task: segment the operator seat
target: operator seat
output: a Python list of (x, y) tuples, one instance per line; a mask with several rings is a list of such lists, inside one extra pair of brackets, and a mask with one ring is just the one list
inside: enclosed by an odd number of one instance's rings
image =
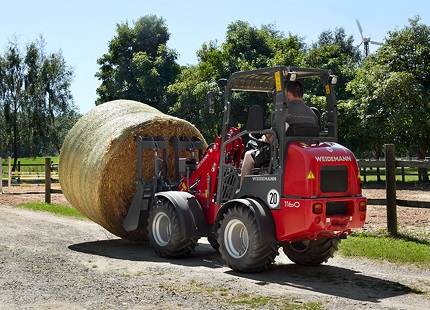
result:
[(251, 106), (248, 113), (247, 126), (247, 130), (250, 131), (262, 131), (264, 128), (264, 116), (262, 107), (258, 105), (254, 105), (252, 106)]
[[(247, 127), (247, 131), (264, 131), (264, 115), (262, 107), (258, 105), (254, 105), (250, 107), (248, 114)], [(247, 149), (257, 149), (257, 152), (263, 152), (265, 155), (261, 158), (266, 158), (261, 163), (255, 162), (254, 167), (251, 171), (252, 174), (260, 174), (264, 171), (266, 171), (268, 166), (270, 162), (270, 144), (259, 146), (256, 141), (250, 140), (247, 144)]]
[(320, 131), (320, 126), (315, 124), (311, 124), (301, 123), (299, 124), (293, 124), (288, 127), (286, 134), (288, 136), (309, 137), (319, 137)]
[(317, 125), (313, 124), (303, 123), (293, 124), (288, 127), (286, 134), (288, 136), (310, 137), (319, 137), (321, 128), (321, 115), (318, 109), (314, 107), (311, 107), (311, 109), (317, 117), (317, 121), (318, 123)]

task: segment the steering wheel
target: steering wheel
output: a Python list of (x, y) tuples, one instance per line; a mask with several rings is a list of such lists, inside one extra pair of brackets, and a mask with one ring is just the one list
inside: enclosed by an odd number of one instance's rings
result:
[(263, 137), (263, 134), (259, 133), (249, 133), (248, 136), (253, 140), (260, 144), (270, 144), (270, 142), (263, 141), (262, 142), (261, 137)]
[(247, 149), (257, 149), (265, 145), (271, 144), (269, 142), (261, 141), (261, 137), (264, 135), (257, 133), (249, 133), (248, 135), (250, 139), (246, 145)]

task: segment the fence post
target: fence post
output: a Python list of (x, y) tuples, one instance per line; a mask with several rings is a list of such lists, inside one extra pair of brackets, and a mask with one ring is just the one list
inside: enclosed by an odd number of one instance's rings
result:
[(18, 169), (17, 173), (18, 171), (17, 179), (16, 179), (18, 184), (22, 183), (21, 182), (21, 173), (20, 175), (21, 169), (21, 164), (19, 160), (18, 162)]
[(51, 159), (49, 158), (45, 158), (45, 203), (51, 203)]
[(8, 156), (8, 190), (10, 194), (11, 186), (11, 156)]
[(2, 185), (3, 183), (3, 178), (2, 157), (0, 157), (0, 193), (2, 194), (4, 193)]
[(395, 152), (395, 148), (393, 144), (384, 144), (385, 152), (386, 186), (387, 219), (387, 226), (388, 232), (392, 235), (397, 235), (397, 216), (396, 181), (396, 173)]

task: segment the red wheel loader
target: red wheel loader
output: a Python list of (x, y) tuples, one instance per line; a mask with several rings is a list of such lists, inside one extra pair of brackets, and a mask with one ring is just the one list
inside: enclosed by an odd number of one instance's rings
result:
[[(234, 73), (227, 79), (219, 80), (220, 91), (208, 93), (209, 111), (213, 106), (215, 97), (222, 97), (224, 105), (222, 132), (207, 149), (203, 150), (201, 141), (192, 137), (174, 137), (167, 141), (162, 137), (136, 137), (138, 148), (138, 168), (137, 190), (132, 203), (124, 219), (124, 228), (129, 231), (142, 227), (146, 227), (150, 244), (158, 255), (169, 258), (182, 257), (192, 253), (200, 237), (207, 237), (213, 248), (220, 252), (225, 263), (234, 270), (244, 272), (255, 272), (264, 270), (272, 264), (281, 247), (290, 260), (300, 265), (319, 265), (332, 257), (340, 241), (348, 236), (353, 229), (362, 228), (366, 217), (367, 199), (362, 196), (359, 171), (355, 157), (349, 149), (337, 143), (337, 106), (334, 90), (337, 78), (330, 70), (278, 66)], [(325, 87), (325, 111), (315, 111), (319, 116), (320, 124), (311, 128), (299, 127), (286, 134), (285, 121), (288, 109), (284, 85), (289, 80), (320, 79)], [(246, 127), (241, 130), (230, 124), (231, 100), (234, 92), (253, 92), (266, 93), (272, 98), (271, 117), (271, 128), (265, 128), (261, 106), (250, 106)], [(258, 135), (272, 135), (274, 140), (260, 147), (265, 150), (269, 159), (266, 164), (254, 169), (252, 174), (245, 176), (239, 191), (241, 162), (245, 148), (242, 141), (249, 138), (257, 140)], [(154, 177), (149, 183), (142, 180), (142, 151), (154, 152)], [(164, 162), (174, 156), (174, 179), (169, 179), (166, 166), (161, 167), (160, 162)], [(179, 158), (184, 150), (191, 155), (187, 158)], [(173, 146), (173, 154), (167, 154), (169, 146)]]

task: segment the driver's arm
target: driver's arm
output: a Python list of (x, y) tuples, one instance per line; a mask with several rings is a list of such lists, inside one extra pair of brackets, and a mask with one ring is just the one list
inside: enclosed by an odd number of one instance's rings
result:
[(261, 141), (267, 143), (269, 143), (273, 141), (274, 137), (272, 134), (265, 134), (261, 137)]

